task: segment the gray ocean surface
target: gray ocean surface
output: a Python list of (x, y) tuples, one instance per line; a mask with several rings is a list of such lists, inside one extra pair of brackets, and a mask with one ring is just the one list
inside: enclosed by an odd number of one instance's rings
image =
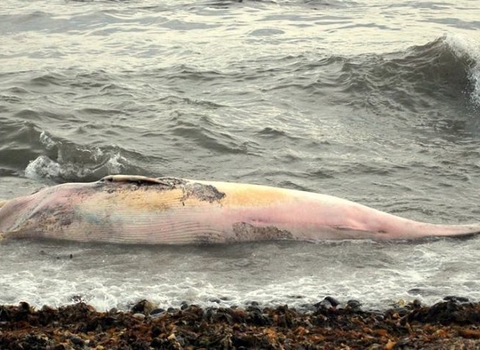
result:
[[(123, 173), (253, 183), (331, 194), (414, 220), (441, 223), (480, 222), (480, 6), (477, 0), (437, 1), (383, 0), (289, 0), (268, 1), (186, 0), (86, 1), (44, 0), (3, 0), (0, 4), (0, 199), (27, 194), (45, 186), (72, 181), (94, 181), (105, 175)], [(26, 241), (0, 243), (0, 304), (26, 301), (36, 306), (59, 306), (83, 300), (102, 310), (114, 307), (124, 309), (141, 299), (148, 298), (163, 307), (179, 306), (182, 301), (207, 306), (245, 305), (255, 300), (262, 305), (288, 304), (299, 308), (330, 295), (342, 300), (359, 299), (366, 308), (384, 308), (397, 301), (419, 299), (429, 305), (450, 294), (480, 301), (480, 236), (469, 239), (442, 239), (414, 242), (341, 241), (315, 244), (276, 242), (205, 247), (146, 247)]]

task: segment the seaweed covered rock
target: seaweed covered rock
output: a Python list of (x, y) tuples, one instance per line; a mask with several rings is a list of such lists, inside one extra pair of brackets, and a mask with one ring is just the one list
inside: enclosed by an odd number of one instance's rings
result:
[(298, 311), (287, 306), (269, 307), (262, 308), (257, 304), (241, 308), (205, 308), (186, 304), (177, 309), (164, 310), (145, 300), (135, 304), (128, 313), (113, 309), (107, 312), (100, 312), (82, 302), (55, 309), (46, 307), (36, 310), (26, 303), (15, 306), (0, 306), (0, 349), (192, 349), (196, 348), (223, 349), (325, 349), (348, 348), (391, 349), (448, 349), (452, 348), (475, 349), (480, 348), (480, 304), (454, 299), (449, 299), (429, 307), (421, 305), (417, 302), (383, 311), (363, 311), (359, 302), (342, 304), (332, 297), (313, 305), (306, 311)]

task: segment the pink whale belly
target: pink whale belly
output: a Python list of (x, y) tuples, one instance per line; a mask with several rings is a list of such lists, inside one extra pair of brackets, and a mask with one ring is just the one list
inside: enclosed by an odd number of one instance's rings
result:
[(34, 238), (38, 237), (76, 241), (147, 244), (200, 244), (268, 240), (294, 240), (317, 241), (328, 239), (413, 239), (432, 236), (450, 236), (472, 234), (480, 231), (479, 225), (439, 225), (416, 222), (385, 213), (353, 202), (330, 196), (264, 186), (217, 182), (209, 182), (169, 178), (152, 179), (136, 176), (112, 176), (93, 183), (67, 184), (50, 187), (31, 195), (8, 201), (0, 210), (0, 233), (7, 238)]

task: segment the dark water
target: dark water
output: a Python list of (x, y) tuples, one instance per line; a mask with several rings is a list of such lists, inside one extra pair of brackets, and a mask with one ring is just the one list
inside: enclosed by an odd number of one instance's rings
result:
[[(478, 202), (480, 191), (480, 8), (476, 1), (284, 1), (32, 1), (8, 0), (0, 3), (0, 199), (26, 194), (42, 186), (69, 181), (91, 181), (114, 172), (265, 184), (331, 194), (410, 218), (431, 222), (460, 223), (480, 221)], [(478, 238), (466, 241), (444, 240), (414, 244), (375, 244), (371, 242), (307, 245), (250, 245), (208, 250), (193, 247), (180, 250), (77, 246), (30, 242), (0, 245), (0, 302), (66, 303), (73, 294), (84, 295), (92, 303), (100, 307), (124, 306), (131, 300), (147, 296), (161, 303), (174, 304), (184, 300), (208, 303), (211, 298), (224, 298), (228, 304), (249, 301), (301, 303), (315, 300), (329, 294), (346, 299), (355, 297), (373, 305), (418, 297), (430, 303), (447, 294), (459, 294), (478, 299)], [(46, 259), (42, 252), (60, 255), (75, 251), (76, 260)], [(139, 265), (146, 276), (136, 277)]]

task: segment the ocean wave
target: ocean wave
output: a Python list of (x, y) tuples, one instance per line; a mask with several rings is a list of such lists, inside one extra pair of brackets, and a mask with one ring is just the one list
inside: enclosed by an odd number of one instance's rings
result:
[(207, 116), (186, 116), (178, 113), (171, 120), (169, 130), (174, 135), (183, 138), (186, 142), (193, 143), (196, 147), (200, 147), (220, 154), (248, 154), (252, 148), (256, 148), (255, 145), (247, 140), (242, 140), (237, 136), (229, 132), (227, 127), (219, 125)]
[[(447, 35), (421, 45), (412, 46), (395, 52), (348, 55), (327, 54), (323, 57), (304, 53), (282, 57), (261, 65), (252, 63), (252, 69), (245, 62), (238, 66), (236, 76), (232, 74), (231, 79), (249, 89), (259, 88), (263, 98), (269, 103), (280, 103), (291, 108), (303, 108), (302, 117), (307, 117), (315, 126), (320, 122), (326, 125), (343, 125), (356, 128), (360, 126), (370, 129), (372, 120), (401, 128), (408, 132), (422, 130), (429, 132), (441, 132), (446, 138), (453, 134), (476, 137), (480, 126), (477, 116), (480, 86), (479, 50), (474, 44), (466, 45), (459, 36)], [(339, 111), (350, 111), (339, 118)], [(310, 109), (319, 105), (322, 109)]]
[(468, 73), (470, 83), (469, 90), (466, 91), (476, 108), (480, 108), (480, 48), (478, 44), (467, 38), (462, 36), (457, 36), (449, 35), (445, 40), (458, 57), (466, 57), (467, 60), (472, 61), (469, 68)]
[[(47, 179), (55, 182), (78, 181), (94, 181), (109, 174), (128, 173), (145, 173), (144, 169), (134, 165), (129, 159), (134, 159), (134, 157), (118, 147), (89, 147), (77, 145), (72, 142), (54, 137), (47, 132), (37, 130), (31, 127), (31, 139), (35, 140), (35, 150), (32, 144), (25, 145), (25, 150), (30, 154), (23, 160), (29, 162), (25, 166), (23, 171), (25, 176), (32, 179)], [(14, 149), (10, 148), (6, 154), (11, 154), (13, 159), (16, 153)]]
[(42, 155), (29, 163), (24, 172), (26, 177), (33, 179), (45, 179), (52, 180), (56, 182), (75, 181), (83, 180), (84, 181), (94, 181), (109, 174), (117, 174), (122, 172), (125, 167), (126, 169), (125, 163), (127, 163), (126, 159), (119, 154), (113, 154), (100, 164), (93, 167), (86, 168), (84, 164), (72, 163), (73, 162), (60, 163), (52, 160), (46, 156)]
[(38, 157), (44, 153), (49, 154), (48, 150), (43, 148), (40, 138), (40, 132), (34, 123), (30, 122), (19, 122), (14, 120), (2, 119), (0, 121), (1, 126), (0, 131), (0, 173), (3, 175), (19, 175), (28, 164), (28, 160)]
[(402, 78), (406, 81), (410, 81), (415, 82), (418, 86), (417, 91), (424, 93), (428, 91), (433, 94), (442, 93), (447, 96), (457, 96), (465, 92), (470, 93), (474, 87), (470, 78), (472, 70), (476, 68), (478, 61), (477, 57), (479, 52), (473, 51), (473, 46), (469, 49), (461, 44), (461, 37), (451, 35), (439, 38), (424, 45), (414, 46), (407, 50), (403, 57), (398, 58), (394, 58), (386, 64), (385, 68), (400, 72)]
[(476, 91), (472, 79), (472, 73), (477, 65), (475, 57), (471, 52), (465, 51), (460, 53), (454, 45), (455, 41), (448, 37), (442, 37), (423, 45), (411, 47), (404, 51), (379, 55), (375, 54), (352, 57), (330, 58), (321, 62), (332, 69), (324, 79), (319, 79), (317, 88), (331, 87), (331, 85), (340, 86), (340, 90), (348, 96), (351, 101), (351, 105), (361, 108), (382, 109), (386, 107), (389, 109), (408, 110), (416, 113), (418, 107), (426, 107), (447, 99), (453, 103), (459, 99), (464, 99)]

